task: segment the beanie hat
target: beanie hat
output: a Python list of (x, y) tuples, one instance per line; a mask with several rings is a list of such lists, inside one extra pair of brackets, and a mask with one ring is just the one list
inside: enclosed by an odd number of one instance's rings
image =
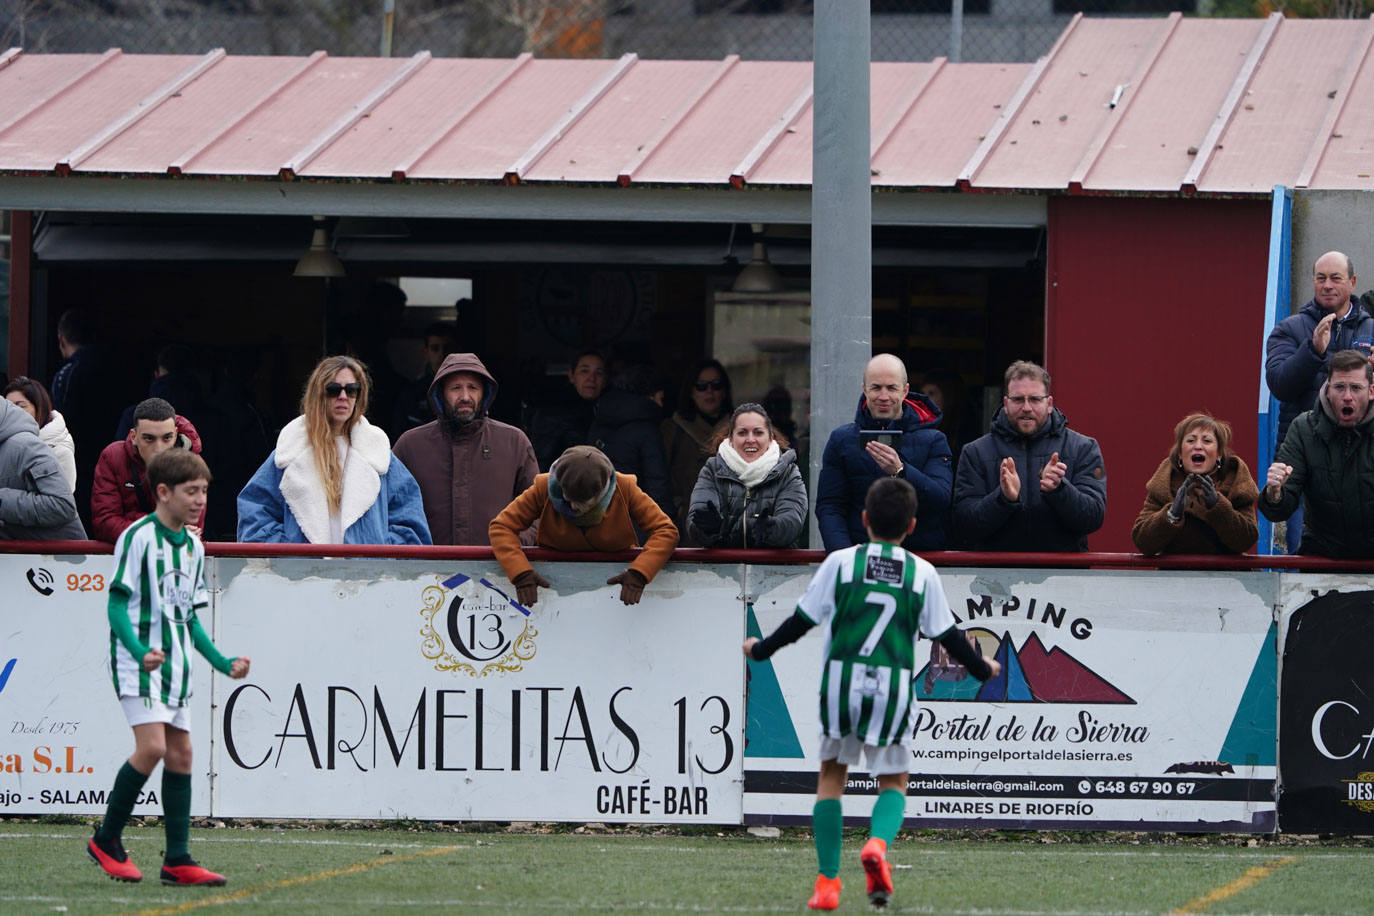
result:
[(601, 496), (614, 473), (610, 460), (599, 450), (591, 446), (573, 446), (564, 451), (550, 469), (561, 489), (563, 498), (569, 502), (584, 502)]

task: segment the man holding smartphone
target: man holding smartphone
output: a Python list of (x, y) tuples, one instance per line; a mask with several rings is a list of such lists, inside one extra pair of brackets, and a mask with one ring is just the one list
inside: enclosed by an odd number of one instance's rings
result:
[(816, 517), (826, 552), (860, 544), (868, 538), (861, 519), (864, 501), (869, 485), (881, 476), (903, 478), (915, 488), (920, 508), (916, 530), (903, 541), (903, 547), (912, 551), (942, 549), (946, 542), (946, 519), (953, 487), (953, 457), (946, 438), (937, 428), (942, 413), (927, 396), (911, 392), (904, 362), (890, 353), (873, 356), (866, 366), (855, 421), (833, 431), (825, 447), (816, 500)]

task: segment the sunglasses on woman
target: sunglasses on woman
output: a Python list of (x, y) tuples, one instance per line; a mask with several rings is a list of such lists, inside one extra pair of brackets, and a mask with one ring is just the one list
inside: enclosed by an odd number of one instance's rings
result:
[(694, 383), (695, 390), (701, 392), (712, 390), (719, 391), (724, 389), (724, 381), (720, 379), (711, 379), (709, 380), (699, 380)]
[(328, 399), (336, 399), (341, 393), (346, 394), (349, 399), (356, 399), (360, 393), (361, 385), (357, 383), (342, 384), (335, 382), (329, 382), (324, 387), (324, 391)]

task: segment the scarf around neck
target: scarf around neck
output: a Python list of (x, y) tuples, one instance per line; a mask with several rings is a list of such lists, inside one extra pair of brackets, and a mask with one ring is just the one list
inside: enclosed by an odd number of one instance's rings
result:
[(571, 520), (579, 528), (589, 528), (602, 522), (616, 489), (616, 476), (613, 471), (596, 505), (579, 515), (565, 497), (556, 476), (557, 466), (555, 462), (548, 475), (548, 490), (550, 498), (557, 512)]
[(762, 481), (776, 465), (780, 457), (780, 450), (776, 440), (771, 441), (765, 452), (752, 462), (747, 462), (734, 449), (729, 439), (723, 439), (717, 449), (717, 455), (738, 478), (746, 488), (752, 488)]

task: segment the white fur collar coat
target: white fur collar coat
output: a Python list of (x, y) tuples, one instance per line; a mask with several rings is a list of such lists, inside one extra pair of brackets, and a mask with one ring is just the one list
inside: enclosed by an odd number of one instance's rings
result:
[[(275, 464), (282, 472), (280, 492), (301, 530), (312, 544), (330, 542), (330, 515), (323, 483), (308, 441), (304, 416), (297, 416), (282, 429), (276, 445)], [(341, 527), (344, 532), (366, 514), (376, 501), (382, 487), (381, 477), (387, 472), (391, 458), (390, 443), (385, 433), (361, 417), (350, 432), (350, 441), (344, 466), (341, 493)]]

